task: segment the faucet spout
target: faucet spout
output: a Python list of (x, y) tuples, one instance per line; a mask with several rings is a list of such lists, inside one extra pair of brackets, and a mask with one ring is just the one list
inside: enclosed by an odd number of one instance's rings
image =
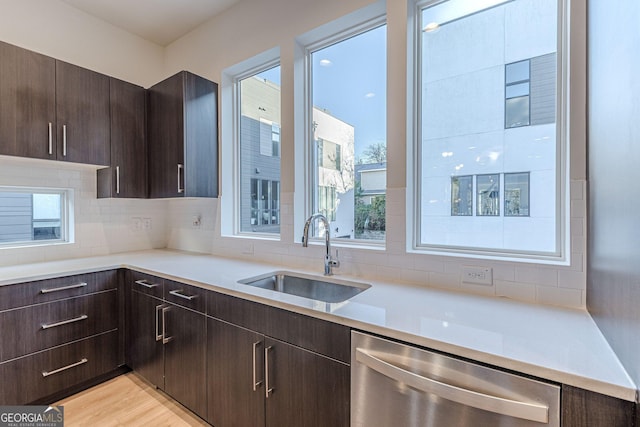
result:
[(323, 223), (325, 230), (325, 243), (326, 251), (324, 259), (324, 275), (332, 275), (332, 267), (339, 267), (339, 261), (332, 259), (330, 247), (330, 224), (326, 217), (320, 213), (315, 213), (308, 218), (305, 223), (303, 232), (302, 243), (303, 247), (307, 247), (309, 238), (309, 229), (312, 223), (317, 219)]

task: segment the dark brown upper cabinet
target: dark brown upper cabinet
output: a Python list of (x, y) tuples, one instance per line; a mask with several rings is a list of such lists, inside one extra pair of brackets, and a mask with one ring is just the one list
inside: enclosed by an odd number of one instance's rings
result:
[(110, 84), (111, 150), (111, 167), (98, 170), (97, 174), (98, 198), (147, 198), (147, 158), (146, 135), (146, 90), (139, 86), (116, 79), (111, 78)]
[(109, 78), (104, 75), (11, 45), (0, 42), (0, 154), (101, 165), (109, 165), (110, 158), (109, 139)]
[(52, 58), (5, 43), (0, 42), (0, 154), (46, 159), (56, 159), (56, 120), (55, 75), (56, 61)]
[(189, 72), (183, 71), (148, 89), (148, 134), (149, 197), (154, 198), (183, 197), (218, 197), (218, 175), (217, 84)]
[(56, 61), (56, 101), (57, 135), (58, 139), (57, 150), (57, 159), (67, 161), (108, 166), (110, 162), (110, 126), (109, 77), (77, 66), (60, 61)]

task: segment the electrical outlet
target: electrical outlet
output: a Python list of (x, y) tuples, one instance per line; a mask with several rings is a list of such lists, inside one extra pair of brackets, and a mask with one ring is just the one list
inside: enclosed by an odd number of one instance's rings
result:
[(473, 267), (467, 266), (462, 268), (462, 282), (465, 283), (472, 284), (487, 285), (491, 286), (493, 283), (492, 268), (480, 267)]
[(142, 219), (139, 217), (132, 217), (131, 220), (131, 229), (134, 231), (140, 231), (142, 228)]
[(152, 228), (152, 222), (151, 218), (142, 218), (142, 226), (143, 230), (151, 230)]

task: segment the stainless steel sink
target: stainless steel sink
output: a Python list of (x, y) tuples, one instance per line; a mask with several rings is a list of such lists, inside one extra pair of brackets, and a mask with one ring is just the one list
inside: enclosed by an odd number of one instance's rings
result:
[(339, 303), (347, 300), (369, 288), (371, 285), (364, 283), (347, 281), (338, 279), (333, 279), (329, 280), (315, 276), (283, 271), (277, 271), (241, 280), (238, 283), (298, 296), (328, 303)]

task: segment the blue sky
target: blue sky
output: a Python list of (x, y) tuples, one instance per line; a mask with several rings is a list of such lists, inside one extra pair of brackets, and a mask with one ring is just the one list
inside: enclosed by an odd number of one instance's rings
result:
[(354, 126), (355, 130), (355, 153), (358, 158), (366, 147), (376, 142), (386, 142), (386, 25), (385, 25), (323, 49), (312, 53), (313, 103), (316, 107), (328, 110), (332, 115)]
[[(355, 130), (355, 156), (360, 157), (364, 149), (373, 143), (386, 142), (386, 25), (374, 29), (339, 43), (312, 53), (313, 105), (326, 110), (339, 119), (354, 126)], [(259, 76), (280, 85), (280, 66), (260, 73)]]

